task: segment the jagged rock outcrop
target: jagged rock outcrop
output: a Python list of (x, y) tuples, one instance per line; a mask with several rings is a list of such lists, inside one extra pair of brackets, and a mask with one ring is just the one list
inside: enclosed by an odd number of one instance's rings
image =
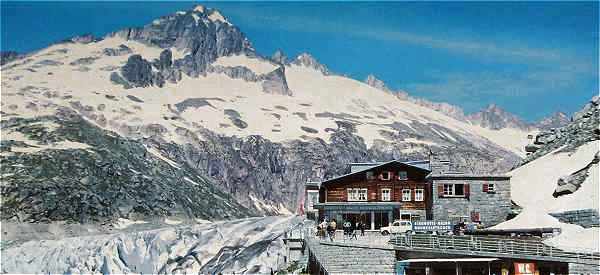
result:
[(570, 121), (570, 119), (565, 113), (561, 112), (556, 112), (551, 115), (542, 119), (535, 124), (535, 127), (541, 130), (546, 131), (550, 130), (553, 128), (560, 128), (566, 126)]
[(315, 69), (325, 75), (329, 75), (330, 73), (326, 66), (320, 63), (311, 55), (307, 53), (302, 53), (291, 63), (293, 64), (303, 66)]
[(390, 90), (385, 84), (383, 81), (377, 78), (372, 74), (369, 74), (365, 80), (365, 83), (368, 85), (383, 91), (387, 91), (389, 92)]
[(150, 86), (154, 83), (154, 79), (151, 64), (140, 55), (136, 54), (129, 57), (126, 64), (121, 68), (121, 74), (125, 80), (132, 84), (132, 86), (137, 87), (145, 87)]
[(146, 147), (138, 141), (131, 140), (101, 129), (91, 124), (71, 110), (64, 109), (55, 116), (41, 117), (30, 119), (16, 118), (2, 121), (2, 132), (9, 136), (23, 137), (18, 139), (3, 138), (0, 144), (2, 184), (0, 190), (3, 200), (1, 208), (2, 220), (12, 220), (23, 222), (69, 221), (74, 222), (114, 221), (118, 218), (138, 218), (175, 215), (191, 218), (209, 219), (247, 216), (252, 213), (237, 202), (229, 195), (219, 190), (206, 178), (184, 163), (178, 164), (161, 156), (160, 149)]
[(278, 64), (283, 65), (287, 64), (287, 57), (283, 52), (282, 50), (278, 50), (271, 56), (271, 60)]
[(569, 175), (560, 178), (557, 183), (557, 187), (553, 194), (554, 197), (558, 197), (564, 195), (573, 193), (579, 189), (590, 173), (590, 169), (598, 169), (598, 164), (600, 161), (600, 153), (596, 153), (593, 160), (592, 160), (584, 167), (576, 171)]
[(126, 55), (132, 53), (132, 50), (128, 47), (125, 45), (121, 44), (116, 48), (105, 48), (103, 51), (104, 54), (108, 56), (117, 56)]
[(285, 66), (280, 66), (279, 68), (265, 75), (264, 74), (262, 85), (263, 92), (273, 94), (292, 95), (292, 91), (289, 89), (285, 75)]
[(243, 33), (236, 27), (228, 23), (217, 10), (208, 9), (198, 6), (192, 10), (173, 14), (168, 16), (162, 17), (143, 27), (126, 29), (113, 34), (129, 40), (133, 40), (167, 49), (172, 47), (188, 53), (184, 58), (173, 61), (174, 67), (186, 74), (193, 77), (205, 74), (209, 64), (215, 61), (218, 57), (254, 51), (250, 43)]
[(560, 128), (552, 128), (549, 130), (539, 132), (535, 138), (534, 143), (537, 147), (536, 151), (526, 157), (522, 162), (523, 164), (531, 161), (558, 149), (562, 152), (570, 152), (582, 145), (595, 140), (600, 140), (600, 97), (594, 96), (580, 111), (575, 113), (572, 122), (565, 126)]
[[(154, 60), (152, 63), (137, 54), (133, 55), (128, 58), (127, 62), (121, 69), (120, 75), (115, 72), (111, 73), (110, 79), (113, 83), (122, 85), (126, 88), (155, 86), (162, 87), (166, 80), (175, 83), (181, 79), (181, 72), (173, 67), (171, 51), (167, 49), (160, 53), (159, 59)], [(153, 71), (152, 67), (157, 68), (157, 72)]]
[(86, 44), (97, 41), (100, 39), (91, 34), (82, 34), (84, 35), (79, 35), (66, 40), (65, 42), (70, 42), (75, 43)]
[(3, 65), (9, 62), (16, 60), (21, 59), (24, 55), (17, 53), (19, 52), (13, 51), (3, 51), (1, 52), (0, 53), (0, 65)]
[(467, 116), (468, 120), (477, 125), (487, 128), (495, 130), (505, 128), (515, 128), (517, 129), (528, 130), (532, 128), (532, 126), (524, 122), (519, 118), (515, 115), (507, 112), (498, 106), (494, 104), (490, 104), (483, 110), (472, 114)]

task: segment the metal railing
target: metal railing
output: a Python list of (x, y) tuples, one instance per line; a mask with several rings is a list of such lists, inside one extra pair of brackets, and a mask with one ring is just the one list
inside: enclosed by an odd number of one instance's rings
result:
[(505, 238), (482, 236), (455, 236), (424, 234), (405, 234), (391, 237), (388, 243), (397, 248), (414, 251), (432, 251), (452, 254), (469, 255), (498, 256), (503, 256), (512, 258), (533, 259), (576, 263), (589, 264), (600, 264), (600, 253), (587, 251), (577, 252), (565, 251), (545, 244), (539, 240), (527, 239)]

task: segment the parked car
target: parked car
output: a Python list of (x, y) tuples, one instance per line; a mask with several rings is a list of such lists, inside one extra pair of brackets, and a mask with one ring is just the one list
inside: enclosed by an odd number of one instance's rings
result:
[(394, 221), (390, 226), (382, 227), (380, 229), (380, 233), (383, 235), (393, 234), (408, 233), (412, 233), (412, 225), (411, 221), (403, 220), (397, 220), (399, 221)]

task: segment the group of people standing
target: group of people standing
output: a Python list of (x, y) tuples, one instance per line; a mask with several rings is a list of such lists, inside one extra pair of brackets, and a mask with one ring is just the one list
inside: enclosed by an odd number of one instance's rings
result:
[[(328, 237), (330, 241), (335, 241), (335, 233), (337, 229), (337, 222), (335, 218), (327, 222), (327, 219), (323, 219), (317, 226), (317, 235), (323, 239)], [(364, 237), (365, 233), (366, 225), (361, 221), (354, 223), (350, 221), (345, 221), (342, 225), (344, 236), (345, 237), (357, 239), (357, 231), (360, 231), (360, 235)]]

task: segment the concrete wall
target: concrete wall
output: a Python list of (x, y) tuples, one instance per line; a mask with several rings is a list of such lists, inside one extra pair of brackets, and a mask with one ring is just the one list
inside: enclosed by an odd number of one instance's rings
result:
[[(509, 214), (511, 209), (510, 194), (510, 184), (508, 180), (452, 179), (438, 179), (432, 181), (432, 211), (434, 220), (452, 220), (452, 216), (465, 216), (470, 217), (472, 211), (476, 211), (480, 213), (480, 218), (483, 225), (487, 227), (495, 225), (506, 220), (507, 215)], [(445, 184), (470, 184), (470, 193), (469, 198), (458, 198), (454, 197), (448, 198), (438, 196), (438, 186)], [(487, 193), (483, 192), (483, 183), (493, 183), (495, 186), (495, 193)]]

